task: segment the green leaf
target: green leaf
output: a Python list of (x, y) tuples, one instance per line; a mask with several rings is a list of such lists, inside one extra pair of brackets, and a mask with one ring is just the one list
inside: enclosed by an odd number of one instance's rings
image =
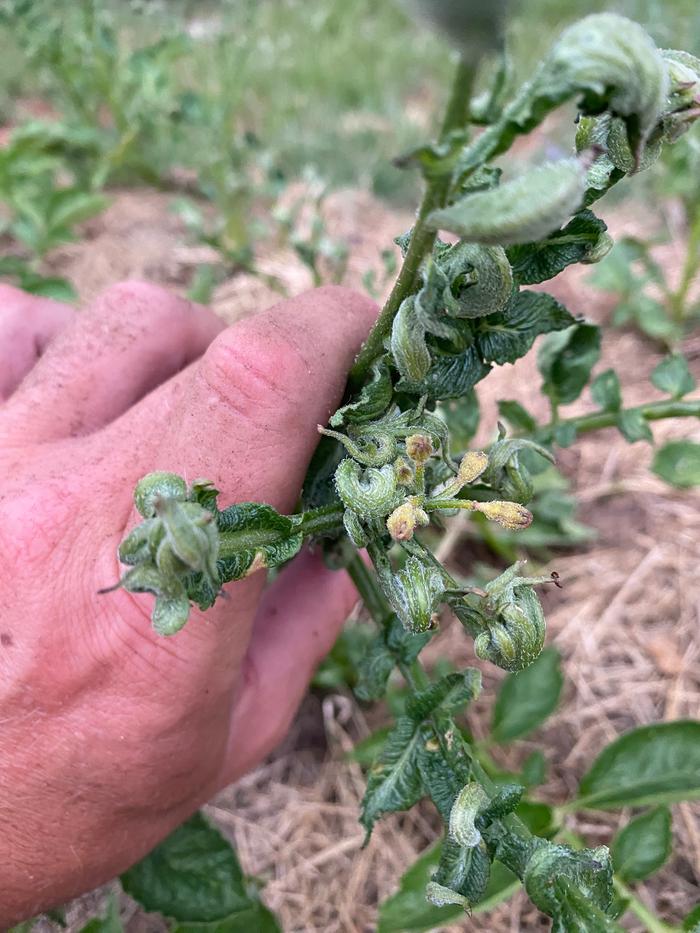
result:
[(516, 294), (504, 311), (478, 320), (477, 329), (477, 341), (484, 360), (498, 364), (513, 363), (528, 352), (537, 336), (554, 331), (564, 330), (575, 323), (574, 317), (552, 296), (543, 292), (522, 291)]
[(447, 230), (471, 242), (495, 245), (505, 245), (527, 243), (537, 240), (560, 227), (583, 203), (586, 173), (579, 159), (571, 158), (543, 164), (527, 171), (517, 178), (502, 184), (497, 188), (468, 194), (450, 206), (433, 212), (427, 218), (428, 227), (435, 230)]
[(552, 647), (545, 649), (531, 665), (523, 670), (509, 675), (503, 681), (495, 703), (492, 725), (492, 735), (497, 742), (509, 742), (526, 734), (539, 726), (556, 708), (562, 688), (563, 680), (560, 668), (560, 658), (556, 649)]
[(671, 485), (681, 488), (687, 488), (700, 485), (700, 444), (690, 441), (679, 440), (670, 442), (656, 451), (652, 465), (652, 471)]
[(682, 926), (682, 930), (686, 933), (700, 933), (700, 904), (696, 905), (684, 919)]
[(472, 847), (463, 847), (448, 837), (443, 843), (440, 861), (433, 879), (436, 883), (460, 894), (472, 905), (479, 902), (485, 895), (490, 876), (490, 859), (483, 842)]
[(642, 413), (637, 409), (627, 409), (619, 412), (616, 420), (616, 424), (623, 437), (630, 443), (641, 441), (653, 442), (653, 435), (649, 426)]
[(481, 672), (476, 669), (467, 668), (464, 672), (448, 674), (424, 689), (413, 694), (408, 701), (405, 714), (417, 721), (422, 721), (438, 709), (443, 713), (453, 715), (459, 712), (481, 693)]
[(409, 717), (400, 717), (388, 737), (381, 754), (368, 774), (366, 791), (362, 801), (360, 821), (369, 835), (376, 820), (386, 813), (409, 809), (425, 794), (418, 766), (418, 760), (422, 747), (428, 739), (426, 730)]
[[(225, 931), (229, 933), (239, 930), (279, 930), (278, 925), (246, 884), (234, 850), (224, 838), (199, 812), (172, 833), (144, 859), (121, 876), (122, 885), (125, 891), (148, 911), (158, 912), (179, 922), (175, 927), (180, 930)], [(239, 925), (245, 921), (254, 925), (250, 926)]]
[(514, 400), (499, 400), (498, 405), (499, 415), (509, 423), (514, 430), (530, 433), (536, 431), (537, 423), (534, 417), (518, 402)]
[(239, 503), (231, 506), (219, 513), (217, 519), (220, 536), (218, 566), (221, 579), (234, 580), (247, 574), (256, 558), (258, 566), (271, 568), (289, 560), (297, 554), (303, 542), (303, 536), (295, 531), (295, 524), (290, 518), (282, 515), (269, 505), (254, 503)]
[(557, 902), (552, 929), (552, 933), (624, 933), (623, 929), (594, 902), (579, 889), (576, 880), (572, 881), (566, 877), (555, 879), (554, 885), (556, 892)]
[(358, 666), (358, 682), (354, 691), (358, 699), (364, 702), (381, 699), (384, 695), (388, 679), (396, 663), (395, 659), (386, 644), (384, 633), (380, 632), (368, 646)]
[(462, 353), (454, 355), (435, 355), (426, 377), (421, 382), (411, 382), (402, 378), (396, 386), (398, 391), (409, 392), (420, 396), (427, 395), (429, 399), (442, 400), (462, 397), (490, 372), (491, 367), (483, 362), (475, 347), (472, 346)]
[(619, 411), (621, 404), (621, 392), (619, 379), (614, 370), (608, 369), (597, 376), (592, 382), (590, 387), (591, 395), (594, 401), (602, 411), (609, 412)]
[(641, 814), (630, 821), (614, 838), (611, 845), (612, 858), (615, 871), (624, 882), (642, 881), (660, 869), (670, 856), (672, 843), (671, 814), (667, 807), (661, 806)]
[(357, 399), (336, 411), (329, 421), (331, 427), (339, 428), (345, 424), (357, 424), (374, 421), (384, 413), (391, 402), (393, 391), (389, 370), (385, 362), (379, 360), (372, 368), (372, 377), (362, 388)]
[(544, 783), (546, 779), (546, 773), (547, 767), (545, 755), (541, 750), (536, 749), (526, 758), (522, 765), (520, 775), (520, 779), (526, 787), (534, 787)]
[(453, 449), (460, 451), (465, 450), (476, 433), (480, 419), (480, 413), (479, 402), (475, 391), (471, 389), (461, 398), (451, 400), (440, 406), (440, 412), (448, 425), (450, 441)]
[(67, 228), (90, 218), (103, 211), (109, 203), (108, 199), (102, 195), (86, 192), (80, 189), (72, 188), (68, 189), (62, 189), (54, 193), (50, 203), (50, 222), (53, 229)]
[[(465, 918), (462, 906), (435, 907), (425, 899), (425, 889), (440, 861), (442, 845), (438, 845), (424, 852), (412, 866), (402, 876), (398, 891), (380, 905), (377, 933), (423, 933)], [(482, 900), (473, 906), (472, 913), (482, 913), (494, 908), (518, 889), (519, 881), (513, 873), (496, 860), (492, 865), (490, 879)]]
[(609, 13), (589, 15), (566, 29), (545, 58), (533, 79), (521, 88), (504, 110), (499, 120), (476, 138), (460, 159), (459, 168), (465, 175), (494, 156), (508, 149), (516, 136), (534, 129), (552, 109), (577, 96), (582, 112), (597, 114), (607, 108), (628, 120), (628, 130), (635, 138), (633, 148), (650, 133), (662, 112), (667, 87), (666, 70), (660, 54), (642, 27), (624, 17)]
[(587, 257), (594, 251), (607, 236), (605, 223), (588, 210), (583, 210), (576, 214), (566, 226), (538, 242), (509, 246), (507, 253), (516, 282), (523, 285), (540, 283), (554, 277), (569, 265), (586, 261)]
[(668, 803), (700, 797), (700, 721), (682, 720), (643, 726), (621, 736), (603, 750), (581, 781), (576, 804), (582, 809), (612, 809), (618, 807)]
[(589, 324), (579, 324), (560, 333), (550, 334), (541, 345), (538, 355), (538, 368), (544, 379), (542, 391), (558, 404), (567, 404), (577, 400), (589, 378), (592, 369), (600, 355), (600, 330), (597, 326)]
[(670, 395), (673, 399), (678, 399), (690, 392), (696, 387), (696, 382), (689, 370), (686, 359), (680, 354), (673, 354), (658, 364), (651, 374), (651, 381), (659, 390)]

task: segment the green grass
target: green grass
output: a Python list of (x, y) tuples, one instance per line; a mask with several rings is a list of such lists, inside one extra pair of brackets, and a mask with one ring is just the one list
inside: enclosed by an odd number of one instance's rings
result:
[[(189, 51), (172, 66), (178, 91), (191, 90), (205, 96), (207, 107), (202, 122), (190, 133), (175, 132), (164, 142), (170, 156), (188, 164), (226, 149), (234, 135), (252, 134), (273, 156), (284, 175), (291, 178), (310, 165), (332, 186), (359, 185), (393, 200), (411, 204), (415, 196), (416, 178), (391, 166), (392, 157), (424, 139), (433, 114), (438, 113), (453, 61), (451, 50), (424, 25), (409, 18), (398, 0), (226, 0), (219, 2), (142, 2), (139, 6), (119, 0), (105, 0), (119, 26), (127, 50), (166, 34), (180, 33), (195, 21), (201, 29), (192, 36)], [(619, 0), (615, 3), (585, 0), (528, 0), (517, 5), (509, 29), (509, 42), (520, 78), (530, 74), (555, 35), (566, 22), (596, 9), (615, 9), (643, 22), (661, 45), (700, 43), (700, 7), (695, 0)], [(14, 99), (26, 93), (55, 97), (50, 72), (23, 67), (11, 24), (0, 31), (0, 116), (11, 119)], [(52, 6), (70, 30), (80, 4), (71, 0), (56, 0)]]

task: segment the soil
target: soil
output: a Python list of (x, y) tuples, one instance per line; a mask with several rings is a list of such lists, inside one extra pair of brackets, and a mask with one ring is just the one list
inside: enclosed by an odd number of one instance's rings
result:
[[(597, 540), (582, 551), (558, 554), (551, 561), (566, 585), (545, 595), (550, 640), (562, 653), (567, 686), (559, 712), (530, 739), (495, 754), (501, 764), (515, 767), (538, 745), (546, 750), (549, 778), (541, 791), (542, 799), (558, 803), (575, 790), (577, 780), (603, 745), (633, 725), (699, 715), (700, 673), (699, 606), (700, 516), (697, 493), (675, 491), (650, 474), (651, 445), (641, 442), (629, 446), (614, 429), (584, 436), (574, 447), (561, 453), (560, 464), (581, 499), (580, 518), (597, 531)], [(362, 708), (349, 694), (308, 697), (289, 737), (271, 759), (211, 803), (207, 812), (236, 843), (245, 871), (266, 881), (265, 900), (279, 914), (286, 933), (368, 933), (376, 928), (377, 903), (394, 891), (401, 874), (437, 835), (439, 825), (428, 803), (408, 814), (383, 819), (366, 849), (356, 815), (364, 784), (361, 769), (344, 754), (377, 723), (377, 713)], [(188, 246), (180, 221), (169, 207), (172, 196), (144, 191), (116, 192), (108, 212), (88, 226), (86, 241), (64, 248), (52, 257), (52, 266), (75, 282), (83, 299), (90, 300), (104, 287), (126, 277), (143, 277), (183, 291), (190, 268), (208, 257), (200, 247)], [(359, 288), (366, 268), (382, 269), (378, 253), (411, 224), (411, 215), (398, 214), (364, 192), (348, 191), (333, 194), (325, 205), (330, 234), (347, 240), (352, 254), (345, 282)], [(668, 922), (677, 922), (700, 898), (700, 808), (686, 802), (674, 807), (674, 856), (660, 874), (637, 888), (640, 898)], [(660, 349), (632, 331), (606, 331), (601, 369), (614, 365), (620, 376), (626, 404), (659, 396), (648, 384), (648, 374), (661, 357)], [(485, 441), (493, 431), (497, 398), (515, 398), (535, 412), (542, 411), (534, 353), (514, 366), (503, 366), (479, 386)], [(241, 275), (217, 287), (212, 305), (228, 322), (278, 301), (280, 297), (251, 276)], [(608, 321), (612, 301), (589, 287), (585, 267), (564, 273), (547, 286), (573, 311), (599, 323)], [(518, 894), (498, 910), (455, 925), (450, 930), (537, 931), (548, 927)], [(283, 279), (291, 294), (311, 286), (308, 272), (289, 251), (270, 249), (262, 254), (260, 268)], [(457, 667), (476, 662), (460, 628), (445, 618), (430, 653), (449, 657)], [(569, 818), (569, 826), (595, 844), (606, 843), (629, 812)], [(486, 734), (499, 673), (482, 664), (485, 692), (468, 714), (468, 726), (477, 737)], [(654, 424), (656, 442), (677, 436), (700, 440), (699, 423), (678, 419)], [(155, 930), (159, 926), (124, 899), (124, 917), (128, 931)], [(469, 566), (469, 540), (456, 534), (447, 560), (456, 566)], [(638, 229), (639, 217), (626, 207), (611, 225), (613, 234)], [(672, 273), (678, 264), (678, 243), (659, 248), (659, 258)], [(74, 929), (95, 895), (74, 905), (68, 914)], [(700, 377), (697, 340), (687, 345), (696, 377)], [(573, 413), (592, 407), (586, 398), (571, 408)], [(644, 929), (630, 921), (629, 930)]]

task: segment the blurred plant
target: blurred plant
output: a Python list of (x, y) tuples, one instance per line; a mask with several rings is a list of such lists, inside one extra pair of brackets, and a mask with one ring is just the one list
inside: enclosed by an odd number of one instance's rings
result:
[[(625, 237), (617, 243), (611, 253), (589, 278), (601, 290), (614, 294), (616, 299), (612, 320), (614, 325), (635, 324), (644, 334), (674, 349), (700, 320), (700, 299), (696, 287), (700, 265), (700, 185), (696, 182), (700, 175), (700, 141), (694, 134), (685, 136), (674, 146), (665, 151), (655, 167), (651, 188), (655, 200), (673, 198), (680, 209), (680, 218), (675, 222), (676, 236), (684, 250), (674, 282), (670, 281), (667, 271), (654, 257), (654, 247), (669, 239), (664, 232), (654, 238)], [(695, 107), (700, 110), (700, 82), (694, 88)]]

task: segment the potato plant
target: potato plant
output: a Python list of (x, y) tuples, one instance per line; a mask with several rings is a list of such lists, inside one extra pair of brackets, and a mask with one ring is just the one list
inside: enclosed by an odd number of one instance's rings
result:
[[(401, 710), (371, 762), (360, 817), (369, 845), (376, 820), (430, 798), (445, 824), (444, 837), (403, 878), (399, 892), (379, 910), (381, 931), (429, 929), (489, 906), (521, 886), (558, 933), (616, 931), (627, 910), (650, 932), (675, 930), (637, 900), (630, 885), (659, 869), (670, 853), (671, 804), (700, 794), (700, 721), (654, 723), (622, 735), (600, 753), (580, 782), (576, 796), (553, 810), (533, 799), (532, 789), (543, 780), (541, 756), (532, 757), (519, 775), (504, 775), (494, 766), (485, 747), (472, 742), (461, 717), (481, 688), (478, 668), (431, 677), (419, 656), (438, 628), (441, 611), (455, 614), (479, 659), (508, 671), (493, 712), (492, 743), (513, 741), (540, 724), (556, 705), (561, 683), (557, 654), (545, 646), (545, 619), (536, 588), (561, 585), (556, 574), (531, 575), (519, 561), (482, 587), (465, 585), (442, 566), (429, 546), (428, 526), (464, 511), (509, 531), (529, 528), (533, 475), (584, 432), (614, 425), (629, 442), (651, 438), (654, 419), (700, 415), (700, 402), (684, 398), (695, 386), (683, 357), (669, 356), (651, 376), (669, 399), (626, 408), (615, 371), (602, 372), (589, 387), (599, 411), (579, 417), (562, 417), (561, 408), (581, 396), (600, 353), (600, 332), (545, 292), (527, 287), (551, 279), (572, 263), (595, 263), (609, 251), (612, 241), (592, 206), (619, 180), (649, 166), (698, 116), (700, 61), (685, 52), (658, 49), (640, 26), (615, 14), (594, 14), (565, 29), (528, 83), (504, 99), (498, 77), (478, 108), (471, 105), (477, 51), (491, 40), (497, 4), (478, 6), (479, 15), (456, 13), (457, 5), (431, 2), (431, 16), (454, 35), (461, 55), (439, 139), (401, 159), (424, 173), (425, 192), (412, 230), (397, 239), (404, 257), (394, 288), (349, 374), (345, 403), (324, 426), (296, 514), (284, 516), (263, 503), (236, 503), (220, 509), (214, 484), (166, 473), (149, 474), (136, 486), (135, 504), (143, 520), (123, 541), (118, 555), (127, 569), (118, 586), (155, 595), (152, 623), (160, 635), (173, 637), (187, 622), (191, 604), (206, 610), (220, 596), (222, 584), (291, 560), (306, 540), (324, 551), (334, 566), (347, 568), (377, 629), (360, 662), (356, 694), (365, 703), (383, 698), (396, 668), (408, 686)], [(196, 816), (123, 877), (124, 889), (146, 907), (171, 917), (178, 929), (275, 930), (278, 925), (243, 879), (234, 855), (201, 816)], [(495, 367), (524, 357), (541, 334), (538, 363), (552, 418), (542, 425), (515, 400), (503, 400), (497, 436), (487, 450), (466, 449), (478, 417), (473, 388)], [(533, 132), (550, 112), (573, 100), (579, 109), (573, 155), (516, 173), (512, 161), (495, 164), (521, 135)], [(589, 847), (566, 829), (566, 813), (634, 807), (636, 814), (608, 846)], [(679, 487), (700, 481), (700, 446), (675, 441), (655, 453), (654, 470)], [(686, 919), (683, 930), (700, 930), (698, 910)]]

